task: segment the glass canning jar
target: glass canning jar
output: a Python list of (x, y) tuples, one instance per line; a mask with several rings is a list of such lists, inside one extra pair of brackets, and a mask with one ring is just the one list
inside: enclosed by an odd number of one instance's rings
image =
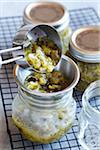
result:
[(60, 99), (56, 99), (56, 101), (54, 98), (49, 101), (48, 100), (34, 99), (24, 91), (20, 89), (18, 93), (18, 94), (14, 100), (13, 105), (13, 112), (12, 116), (13, 120), (16, 125), (20, 130), (21, 133), (28, 139), (32, 141), (43, 143), (49, 143), (60, 138), (63, 135), (72, 127), (73, 122), (75, 118), (76, 104), (74, 100), (71, 95), (72, 95), (72, 91), (70, 92)]
[(79, 117), (80, 131), (78, 138), (79, 138), (79, 141), (82, 146), (85, 150), (100, 150), (100, 80), (98, 80), (90, 84), (83, 94), (82, 99), (82, 105), (83, 107)]
[(69, 51), (67, 51), (66, 55), (72, 58), (77, 64), (80, 70), (80, 80), (78, 84), (77, 85), (77, 89), (84, 91), (91, 82), (95, 81), (100, 79), (100, 27), (98, 26), (86, 26), (88, 27), (83, 27), (76, 30), (72, 35), (70, 41), (70, 46)]
[(35, 26), (39, 24), (47, 24), (54, 27), (58, 32), (62, 41), (63, 53), (64, 55), (68, 49), (69, 42), (70, 36), (72, 32), (71, 27), (69, 25), (70, 18), (69, 17), (69, 13), (67, 9), (68, 8), (64, 8), (66, 7), (60, 3), (55, 1), (56, 2), (52, 1), (50, 2), (44, 1), (45, 2), (41, 1), (43, 2), (36, 2), (28, 4), (24, 10), (23, 17), (23, 21), (25, 25), (29, 24), (33, 24)]
[[(76, 103), (72, 95), (73, 91), (73, 89), (77, 83), (79, 79), (79, 71), (77, 66), (70, 58), (63, 56), (60, 66), (60, 70), (61, 68), (63, 72), (64, 71), (65, 75), (69, 76), (71, 82), (69, 86), (65, 89), (61, 91), (57, 92), (49, 93), (43, 93), (31, 91), (24, 87), (24, 81), (26, 77), (26, 76), (30, 74), (30, 72), (28, 68), (24, 69), (18, 65), (17, 64), (14, 70), (14, 75), (15, 79), (19, 86), (19, 91), (13, 102), (12, 109), (12, 117), (15, 124), (20, 130), (21, 133), (28, 139), (32, 141), (43, 143), (49, 143), (53, 141), (58, 139), (66, 133), (71, 127), (75, 118), (76, 107)], [(64, 66), (64, 70), (63, 70), (62, 66)], [(70, 76), (70, 73), (72, 73), (72, 76)]]

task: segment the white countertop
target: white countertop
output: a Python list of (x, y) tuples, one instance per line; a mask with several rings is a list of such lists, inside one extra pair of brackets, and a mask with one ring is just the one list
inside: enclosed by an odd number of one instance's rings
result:
[[(45, 0), (16, 0), (18, 1), (14, 0), (0, 0), (0, 17), (11, 16), (22, 16), (23, 12), (24, 9), (27, 4), (31, 2), (40, 1), (47, 1)], [(58, 1), (62, 3), (69, 9), (75, 9), (79, 8), (92, 7), (96, 10), (99, 16), (100, 16), (100, 1), (98, 0), (69, 0), (71, 1), (67, 0), (55, 0), (56, 1)], [(54, 1), (54, 0), (48, 0), (50, 1)]]

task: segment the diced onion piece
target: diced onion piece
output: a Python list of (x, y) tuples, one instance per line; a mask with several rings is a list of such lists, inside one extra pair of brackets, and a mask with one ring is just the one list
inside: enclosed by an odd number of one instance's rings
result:
[(35, 90), (35, 89), (39, 88), (39, 86), (38, 82), (33, 82), (32, 80), (30, 83), (29, 81), (28, 89)]
[(32, 64), (34, 68), (39, 69), (41, 65), (41, 61), (33, 54), (29, 54), (28, 56), (30, 64), (31, 63)]
[(46, 70), (48, 71), (46, 72), (50, 72), (49, 73), (53, 71), (54, 67), (53, 65), (48, 65), (50, 66), (47, 66)]
[(39, 80), (39, 82), (41, 85), (45, 85), (47, 82), (48, 81), (44, 78), (42, 76)]

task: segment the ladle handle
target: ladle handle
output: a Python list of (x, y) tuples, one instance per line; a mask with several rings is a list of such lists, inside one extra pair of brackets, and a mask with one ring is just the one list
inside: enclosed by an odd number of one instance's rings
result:
[(19, 60), (23, 58), (23, 56), (18, 56), (18, 57), (5, 60), (0, 62), (0, 65), (6, 64)]
[[(19, 60), (23, 58), (25, 56), (21, 55), (23, 56), (20, 56), (13, 58), (5, 60), (2, 60), (2, 57), (0, 55), (0, 66), (4, 64), (6, 64)], [(8, 49), (0, 50), (0, 54), (7, 53), (5, 52), (10, 52), (22, 49), (22, 46), (19, 46), (11, 48)]]
[(0, 54), (7, 53), (5, 52), (10, 52), (22, 49), (22, 46), (19, 46), (15, 47), (2, 50), (0, 50)]

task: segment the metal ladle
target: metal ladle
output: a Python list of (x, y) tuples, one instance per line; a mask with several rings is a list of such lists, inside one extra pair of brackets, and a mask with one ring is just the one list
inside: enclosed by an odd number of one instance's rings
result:
[[(28, 32), (34, 27), (31, 25), (26, 25), (24, 26), (23, 26), (17, 31), (13, 40), (13, 45), (14, 47), (2, 50), (0, 50), (0, 65), (11, 63), (11, 62), (19, 60), (19, 63), (23, 58), (23, 52), (22, 48), (23, 50), (24, 40), (25, 42), (27, 38), (26, 34), (27, 36)], [(13, 55), (14, 53), (13, 58), (5, 60), (2, 60), (1, 54), (6, 53), (8, 52), (12, 52)], [(16, 54), (18, 55), (15, 55)]]
[[(21, 36), (20, 33), (18, 38), (17, 36), (17, 40), (12, 43), (16, 46), (14, 47), (9, 49), (1, 50), (0, 49), (0, 54), (13, 51), (13, 53), (16, 52), (15, 56), (14, 57), (14, 58), (6, 60), (0, 62), (0, 64), (5, 64), (10, 63), (14, 61), (15, 61), (19, 62), (17, 63), (20, 64), (20, 60), (23, 59), (22, 63), (21, 61), (21, 67), (23, 64), (23, 66), (27, 65), (25, 66), (30, 66), (30, 64), (22, 58), (25, 58), (24, 49), (25, 48), (30, 45), (28, 43), (29, 41), (33, 42), (37, 40), (40, 36), (42, 37), (46, 36), (50, 39), (56, 44), (60, 51), (60, 57), (61, 59), (62, 51), (62, 46), (60, 38), (58, 33), (53, 27), (46, 25), (38, 25), (34, 27), (31, 24), (29, 27), (29, 30), (27, 26), (27, 32), (26, 30), (25, 34), (22, 34), (24, 30), (24, 28), (22, 32), (21, 30)], [(37, 71), (38, 73), (39, 71), (33, 68), (33, 70)]]

